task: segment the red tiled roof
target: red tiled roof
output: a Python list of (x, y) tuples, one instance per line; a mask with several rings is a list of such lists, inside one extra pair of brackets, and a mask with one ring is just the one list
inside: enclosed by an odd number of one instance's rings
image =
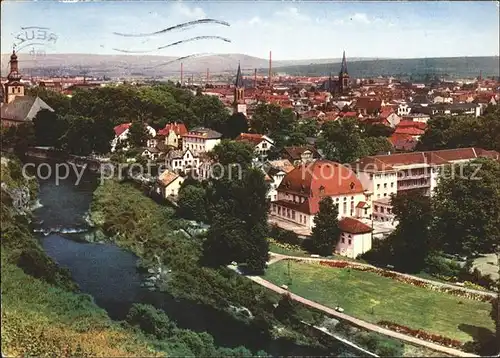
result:
[(346, 194), (363, 193), (363, 188), (360, 182), (352, 170), (338, 163), (325, 160), (316, 160), (315, 162), (308, 164), (301, 165), (290, 172), (284, 177), (278, 189), (282, 191), (295, 193), (301, 195), (306, 195), (310, 197), (331, 196)]
[(118, 125), (114, 127), (114, 131), (116, 136), (119, 136), (126, 130), (131, 126), (131, 123), (124, 123), (119, 125)]
[(263, 135), (261, 134), (242, 133), (234, 140), (236, 141), (240, 141), (249, 142), (255, 145), (256, 145), (262, 142), (263, 139)]
[(179, 175), (168, 170), (165, 170), (158, 178), (158, 183), (165, 187), (167, 186), (180, 176)]
[(356, 219), (349, 217), (343, 217), (339, 222), (339, 227), (342, 232), (345, 232), (353, 234), (359, 234), (370, 233), (373, 229), (369, 226)]
[(397, 134), (407, 134), (411, 135), (416, 136), (424, 134), (425, 131), (414, 127), (402, 127), (404, 128), (397, 127), (394, 133)]
[(418, 122), (410, 120), (402, 120), (398, 123), (397, 128), (408, 127), (414, 127), (421, 130), (426, 130), (427, 128), (427, 124), (422, 122)]
[(413, 138), (410, 134), (394, 133), (388, 138), (388, 139), (396, 150), (400, 150), (409, 151), (414, 150), (417, 144), (417, 140)]
[(183, 123), (167, 123), (164, 128), (159, 130), (157, 134), (167, 136), (171, 129), (176, 134), (179, 136), (188, 133), (188, 131), (186, 127)]
[(343, 112), (339, 113), (339, 116), (344, 117), (357, 117), (357, 113), (353, 111), (349, 112)]

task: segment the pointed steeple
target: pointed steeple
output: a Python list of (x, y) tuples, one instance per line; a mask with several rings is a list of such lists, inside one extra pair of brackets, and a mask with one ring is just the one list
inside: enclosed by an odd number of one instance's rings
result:
[(240, 64), (239, 62), (238, 66), (236, 78), (235, 85), (235, 87), (239, 88), (243, 88), (243, 80), (241, 72)]
[(348, 73), (347, 69), (347, 65), (345, 53), (345, 49), (343, 52), (343, 56), (342, 60), (340, 73), (348, 74), (346, 73)]

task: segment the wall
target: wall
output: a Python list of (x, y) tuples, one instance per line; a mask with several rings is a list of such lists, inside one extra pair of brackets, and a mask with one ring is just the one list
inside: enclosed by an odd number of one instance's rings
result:
[(353, 234), (345, 232), (342, 232), (340, 236), (339, 240), (335, 248), (335, 253), (351, 258), (355, 258), (360, 255), (372, 249), (371, 233), (359, 234)]

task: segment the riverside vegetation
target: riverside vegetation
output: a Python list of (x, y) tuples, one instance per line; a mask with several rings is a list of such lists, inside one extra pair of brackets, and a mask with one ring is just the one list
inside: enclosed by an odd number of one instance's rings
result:
[[(27, 190), (31, 199), (35, 199), (38, 186), (36, 181), (28, 181), (23, 178), (19, 160), (13, 157), (9, 158), (2, 156), (1, 236), (2, 284), (2, 354), (6, 356), (68, 357), (115, 356), (139, 357), (168, 356), (251, 356), (251, 352), (244, 347), (232, 348), (222, 348), (215, 345), (212, 337), (205, 333), (196, 333), (187, 329), (179, 329), (163, 312), (149, 305), (134, 304), (123, 322), (115, 322), (110, 319), (105, 311), (97, 306), (90, 295), (80, 293), (69, 272), (61, 268), (47, 256), (36, 239), (31, 233), (29, 228), (31, 217), (29, 201), (20, 206), (16, 196), (20, 189)], [(266, 356), (265, 352), (258, 352), (258, 356)]]

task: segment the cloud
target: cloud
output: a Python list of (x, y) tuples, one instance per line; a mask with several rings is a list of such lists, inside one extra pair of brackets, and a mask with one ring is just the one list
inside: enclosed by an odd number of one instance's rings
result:
[(294, 20), (305, 21), (309, 21), (310, 19), (309, 17), (299, 12), (298, 8), (294, 7), (290, 7), (285, 10), (281, 10), (276, 12), (275, 14), (276, 16), (285, 18), (289, 20), (294, 19)]
[(253, 17), (248, 21), (249, 26), (250, 25), (258, 24), (262, 22), (261, 19), (257, 16)]
[(354, 15), (350, 17), (350, 20), (360, 23), (363, 23), (368, 24), (371, 22), (368, 17), (365, 13), (355, 13)]
[(199, 7), (195, 7), (191, 8), (187, 5), (180, 1), (179, 1), (177, 2), (176, 2), (172, 9), (175, 13), (180, 15), (188, 19), (198, 19), (205, 18), (206, 14), (203, 9)]

